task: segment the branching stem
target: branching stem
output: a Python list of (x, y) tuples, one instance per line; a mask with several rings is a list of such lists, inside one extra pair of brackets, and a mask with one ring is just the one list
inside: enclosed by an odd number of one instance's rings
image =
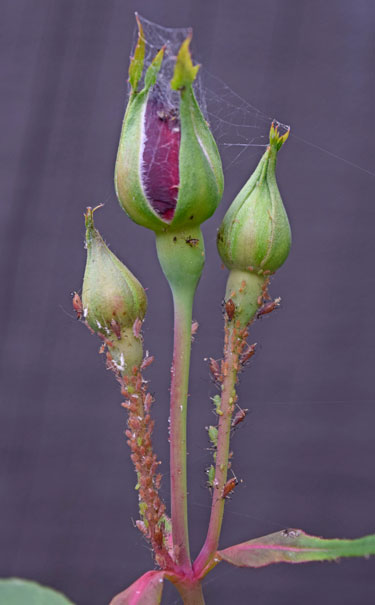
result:
[(176, 589), (177, 588), (183, 601), (184, 605), (205, 605), (205, 602), (203, 594), (202, 587), (200, 582), (196, 582), (194, 583), (190, 583), (186, 585), (182, 584), (176, 585)]

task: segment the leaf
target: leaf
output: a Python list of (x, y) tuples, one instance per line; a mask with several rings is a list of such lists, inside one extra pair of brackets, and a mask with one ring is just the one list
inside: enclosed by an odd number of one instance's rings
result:
[(274, 533), (267, 536), (241, 543), (217, 552), (217, 558), (237, 566), (258, 568), (278, 562), (295, 563), (300, 563), (314, 561), (335, 560), (341, 557), (353, 557), (375, 555), (375, 534), (352, 540), (338, 539), (327, 539), (311, 536), (299, 529), (289, 529)]
[(156, 605), (160, 603), (162, 595), (164, 575), (164, 571), (149, 571), (143, 575), (124, 591), (115, 596), (109, 605)]
[(0, 605), (73, 605), (73, 603), (60, 593), (47, 587), (42, 586), (35, 582), (16, 578), (0, 579)]

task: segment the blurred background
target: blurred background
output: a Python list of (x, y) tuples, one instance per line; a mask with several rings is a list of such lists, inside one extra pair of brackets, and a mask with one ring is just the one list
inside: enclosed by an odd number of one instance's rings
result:
[[(117, 204), (113, 184), (113, 169), (126, 99), (128, 61), (134, 38), (134, 11), (166, 27), (194, 27), (193, 49), (204, 71), (225, 81), (207, 93), (208, 116), (225, 156), (226, 189), (216, 215), (203, 226), (208, 258), (193, 312), (200, 325), (193, 349), (189, 420), (189, 507), (192, 554), (199, 552), (208, 520), (210, 500), (204, 470), (210, 462), (205, 426), (214, 421), (210, 399), (215, 393), (204, 357), (221, 355), (223, 332), (221, 305), (226, 277), (215, 249), (216, 231), (229, 203), (258, 163), (271, 116), (291, 125), (291, 136), (278, 157), (278, 183), (291, 220), (294, 240), (290, 257), (271, 283), (271, 295), (282, 297), (282, 309), (255, 324), (250, 340), (258, 342), (258, 352), (240, 382), (240, 404), (250, 412), (233, 437), (234, 471), (241, 481), (227, 505), (221, 547), (289, 527), (297, 527), (315, 535), (352, 538), (374, 532), (375, 487), (374, 272), (375, 183), (373, 109), (375, 102), (374, 59), (375, 3), (371, 0), (184, 0), (16, 0), (3, 0), (0, 41), (1, 99), (0, 260), (1, 282), (0, 525), (0, 576), (28, 577), (59, 589), (78, 605), (103, 605), (153, 565), (150, 550), (132, 523), (137, 517), (135, 479), (124, 434), (126, 417), (117, 385), (98, 354), (99, 343), (73, 316), (70, 293), (81, 288), (85, 260), (83, 214), (87, 205), (106, 204), (95, 219), (102, 235), (148, 290), (149, 310), (145, 327), (145, 345), (157, 359), (148, 372), (154, 394), (155, 446), (164, 463), (163, 496), (169, 498), (167, 425), (172, 313), (170, 294), (155, 255), (153, 234), (131, 222)], [(205, 581), (207, 604), (246, 603), (273, 605), (327, 603), (334, 605), (370, 604), (375, 601), (375, 560), (344, 560), (338, 564), (281, 565), (252, 571), (220, 564)], [(172, 587), (165, 587), (164, 604), (180, 602)], [(224, 143), (238, 142), (237, 109), (242, 117), (238, 150)], [(218, 105), (210, 114), (209, 99)], [(230, 111), (234, 97), (239, 105)]]

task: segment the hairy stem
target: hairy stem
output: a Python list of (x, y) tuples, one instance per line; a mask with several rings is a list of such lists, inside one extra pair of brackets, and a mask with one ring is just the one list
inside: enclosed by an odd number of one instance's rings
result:
[(218, 547), (224, 512), (225, 496), (225, 489), (227, 478), (229, 455), (231, 424), (234, 407), (237, 399), (235, 388), (239, 366), (239, 358), (246, 340), (247, 332), (236, 327), (230, 321), (226, 320), (225, 331), (224, 358), (222, 365), (222, 386), (219, 422), (218, 427), (218, 436), (215, 471), (210, 519), (209, 526), (205, 542), (194, 564), (194, 572), (197, 577), (202, 577), (216, 564), (213, 560)]
[(160, 463), (154, 453), (151, 440), (154, 423), (150, 416), (150, 410), (153, 398), (147, 391), (147, 382), (143, 378), (140, 369), (135, 369), (132, 376), (117, 376), (121, 386), (121, 392), (126, 398), (122, 405), (128, 412), (128, 428), (125, 433), (127, 438), (127, 442), (131, 450), (131, 457), (137, 476), (137, 487), (139, 495), (139, 506), (141, 518), (136, 524), (138, 528), (152, 545), (156, 563), (163, 569), (173, 567), (173, 562), (166, 546), (168, 540), (163, 523), (165, 510), (165, 506), (159, 495), (161, 476), (158, 469)]
[(174, 345), (172, 369), (170, 410), (170, 466), (172, 534), (176, 563), (186, 570), (190, 568), (190, 557), (188, 531), (187, 491), (186, 446), (186, 424), (189, 373), (190, 363), (192, 307), (193, 301), (193, 296), (186, 296), (186, 292), (182, 293), (173, 291), (174, 311)]

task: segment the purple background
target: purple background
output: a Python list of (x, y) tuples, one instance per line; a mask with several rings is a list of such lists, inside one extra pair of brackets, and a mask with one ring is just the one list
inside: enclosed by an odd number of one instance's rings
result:
[[(148, 374), (157, 397), (155, 443), (159, 455), (167, 461), (168, 382), (171, 351), (171, 299), (154, 253), (153, 234), (132, 224), (119, 207), (113, 190), (113, 169), (125, 99), (128, 58), (133, 38), (134, 10), (165, 26), (192, 26), (200, 62), (249, 102), (292, 126), (292, 135), (279, 157), (278, 180), (291, 220), (294, 239), (291, 255), (272, 283), (271, 293), (283, 298), (283, 309), (255, 325), (252, 338), (261, 347), (240, 385), (240, 401), (251, 413), (234, 438), (234, 471), (243, 480), (228, 504), (221, 543), (222, 547), (291, 526), (328, 537), (357, 537), (374, 531), (375, 486), (374, 305), (374, 49), (375, 3), (371, 0), (236, 0), (185, 1), (3, 0), (0, 28), (1, 112), (1, 283), (0, 526), (0, 575), (29, 577), (63, 590), (78, 605), (103, 605), (152, 565), (149, 549), (131, 522), (138, 510), (133, 475), (124, 436), (125, 416), (118, 387), (97, 353), (99, 343), (72, 317), (70, 291), (80, 288), (84, 266), (83, 213), (86, 206), (106, 202), (96, 221), (105, 239), (147, 287), (150, 305), (145, 328), (146, 346), (157, 358)], [(209, 397), (215, 394), (203, 357), (220, 357), (222, 338), (221, 300), (226, 280), (215, 250), (215, 233), (226, 208), (256, 163), (262, 150), (254, 148), (228, 171), (224, 199), (215, 216), (204, 227), (208, 259), (193, 313), (201, 325), (193, 350), (189, 427), (189, 488), (192, 551), (195, 555), (201, 546), (209, 512), (204, 470), (210, 459), (204, 427), (213, 421)], [(253, 571), (221, 565), (206, 580), (207, 603), (252, 603), (258, 605), (328, 603), (332, 605), (370, 604), (375, 601), (375, 560), (345, 560), (338, 564), (280, 565)], [(165, 589), (165, 604), (179, 602), (172, 588)], [(168, 498), (168, 467), (164, 464), (163, 494)]]

